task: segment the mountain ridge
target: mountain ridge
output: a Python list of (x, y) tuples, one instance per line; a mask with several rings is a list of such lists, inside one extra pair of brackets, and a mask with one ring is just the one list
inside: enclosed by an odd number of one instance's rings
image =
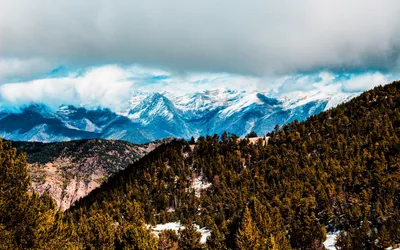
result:
[[(130, 213), (131, 202), (140, 204), (145, 222), (157, 226), (169, 223), (197, 225), (212, 232), (206, 243), (210, 249), (255, 249), (268, 249), (272, 247), (279, 250), (296, 249), (326, 249), (326, 234), (335, 232), (335, 247), (342, 249), (386, 249), (400, 242), (398, 227), (400, 220), (399, 178), (400, 136), (400, 81), (383, 87), (379, 86), (345, 103), (309, 118), (303, 122), (294, 121), (272, 131), (267, 146), (226, 134), (201, 137), (193, 144), (183, 140), (175, 140), (160, 147), (112, 177), (108, 181), (72, 206), (67, 212), (71, 216), (100, 213), (117, 218), (123, 218)], [(196, 244), (196, 237), (179, 231), (180, 236), (159, 239), (191, 245), (186, 249), (193, 249)], [(189, 236), (190, 243), (181, 239)], [(121, 219), (119, 223), (128, 223)]]
[(106, 139), (125, 140), (134, 143), (146, 143), (167, 137), (183, 138), (188, 139), (192, 136), (196, 137), (208, 134), (221, 134), (226, 131), (243, 137), (253, 129), (259, 134), (264, 134), (271, 131), (276, 124), (281, 125), (296, 120), (302, 121), (309, 117), (343, 102), (357, 94), (345, 94), (331, 95), (316, 93), (290, 99), (269, 97), (263, 92), (251, 92), (231, 90), (207, 90), (178, 96), (168, 93), (138, 93), (132, 96), (131, 104), (126, 111), (117, 113), (105, 108), (90, 109), (68, 105), (62, 105), (54, 111), (42, 104), (34, 104), (24, 107), (18, 112), (7, 112), (3, 111), (0, 115), (0, 136), (10, 140), (33, 141), (41, 141), (45, 142), (100, 138)]
[[(379, 86), (343, 104), (307, 118), (303, 123), (296, 120), (275, 129), (268, 134), (268, 144), (227, 133), (216, 135), (201, 136), (196, 140), (175, 139), (158, 147), (148, 154), (112, 176), (83, 198), (77, 201), (63, 213), (57, 213), (51, 198), (45, 193), (41, 196), (27, 193), (27, 188), (30, 184), (24, 156), (17, 157), (10, 143), (0, 142), (0, 150), (4, 167), (0, 174), (6, 208), (2, 210), (4, 229), (0, 233), (7, 240), (1, 243), (10, 249), (14, 245), (21, 248), (46, 246), (50, 249), (76, 248), (81, 249), (97, 249), (106, 246), (111, 249), (133, 248), (138, 249), (205, 249), (276, 249), (280, 250), (301, 249), (390, 249), (400, 242), (400, 180), (400, 81), (384, 86)], [(307, 108), (312, 109), (316, 105), (310, 104)], [(169, 228), (177, 231), (161, 231)]]
[(28, 169), (32, 180), (31, 191), (34, 191), (41, 195), (47, 193), (55, 200), (58, 207), (63, 211), (67, 209), (77, 200), (85, 196), (97, 187), (98, 187), (112, 175), (123, 169), (153, 150), (158, 146), (171, 140), (165, 139), (141, 145), (134, 144), (124, 141), (97, 139), (87, 139), (62, 142), (53, 142), (49, 143), (35, 142), (12, 141), (12, 146), (16, 148), (18, 152), (25, 152), (27, 156)]

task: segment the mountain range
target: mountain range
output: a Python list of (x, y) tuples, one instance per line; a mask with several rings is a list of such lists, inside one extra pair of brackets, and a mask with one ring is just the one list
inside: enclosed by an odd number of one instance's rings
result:
[[(179, 235), (158, 235), (159, 249), (171, 249), (163, 246), (177, 244), (179, 249), (284, 249), (394, 249), (400, 241), (400, 185), (399, 181), (400, 171), (400, 81), (383, 87), (379, 86), (345, 103), (309, 118), (303, 122), (294, 121), (271, 132), (267, 145), (255, 143), (229, 135), (200, 137), (194, 142), (176, 140), (160, 146), (147, 155), (111, 177), (102, 185), (74, 204), (66, 213), (82, 221), (88, 215), (101, 215), (111, 218), (109, 225), (128, 223), (140, 221), (140, 214), (147, 225), (138, 225), (136, 230), (153, 227), (169, 229), (169, 225), (184, 225), (186, 231), (176, 230)], [(210, 234), (202, 246), (201, 235), (195, 232), (195, 224)], [(141, 234), (129, 234), (131, 244), (136, 244), (144, 238)], [(98, 232), (93, 238), (84, 241), (84, 245), (101, 241)], [(144, 210), (140, 212), (134, 211), (135, 204)], [(140, 235), (140, 240), (132, 240), (132, 235)], [(331, 243), (326, 241), (327, 232), (332, 239)], [(98, 224), (103, 226), (105, 220), (101, 219)], [(147, 244), (155, 241), (148, 239)]]
[[(331, 109), (331, 100), (326, 103), (324, 111), (301, 122), (294, 121), (270, 132), (267, 145), (229, 134), (200, 137), (196, 140), (171, 139), (159, 142), (159, 146), (134, 145), (128, 142), (98, 139), (51, 143), (31, 142), (0, 142), (1, 163), (0, 180), (2, 206), (0, 210), (1, 238), (0, 249), (101, 249), (104, 245), (111, 249), (232, 249), (390, 249), (397, 248), (400, 241), (400, 198), (400, 164), (400, 81), (384, 86), (379, 86)], [(60, 197), (46, 190), (46, 182), (65, 189), (67, 202), (75, 202), (64, 212), (58, 210), (51, 197)], [(146, 102), (138, 101), (141, 106), (137, 110), (123, 115), (128, 119), (139, 112), (138, 121), (152, 115), (145, 107)], [(177, 108), (177, 103), (166, 101), (173, 99), (164, 93), (159, 107), (170, 106)], [(28, 169), (25, 156), (15, 153), (27, 151)], [(89, 193), (85, 191), (97, 187)]]
[(145, 143), (166, 137), (185, 138), (196, 137), (209, 134), (220, 134), (226, 131), (242, 137), (252, 131), (262, 135), (272, 130), (276, 124), (281, 125), (296, 120), (300, 121), (337, 105), (357, 95), (353, 93), (323, 93), (319, 92), (307, 93), (298, 93), (289, 97), (271, 97), (262, 92), (230, 90), (226, 89), (218, 89), (178, 95), (166, 92), (161, 93), (137, 92), (133, 93), (128, 107), (121, 112), (115, 112), (109, 109), (100, 107), (94, 109), (85, 107), (85, 105), (78, 107), (66, 104), (55, 109), (39, 103), (35, 103), (23, 107), (17, 111), (3, 110), (0, 114), (0, 137), (16, 141), (39, 141), (44, 142), (65, 141), (77, 139), (86, 139), (99, 138), (129, 141), (133, 143)]

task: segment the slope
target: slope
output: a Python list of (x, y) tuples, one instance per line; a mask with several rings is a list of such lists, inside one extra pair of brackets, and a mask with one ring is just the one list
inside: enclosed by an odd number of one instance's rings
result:
[(327, 231), (341, 230), (337, 245), (342, 249), (383, 249), (400, 241), (398, 226), (400, 222), (400, 142), (400, 81), (382, 87), (377, 87), (346, 103), (301, 122), (295, 121), (272, 132), (268, 146), (249, 144), (247, 140), (239, 140), (233, 135), (200, 137), (195, 145), (191, 146), (186, 141), (175, 141), (159, 147), (148, 155), (114, 176), (72, 207), (68, 213), (78, 217), (96, 213), (107, 214), (121, 223), (130, 210), (126, 205), (136, 201), (143, 209), (146, 223), (162, 223), (170, 221), (192, 222), (213, 230), (207, 244), (213, 250), (222, 245), (232, 249), (248, 244), (262, 248), (274, 246), (278, 249), (321, 249)]
[(92, 139), (90, 140), (82, 140), (63, 142), (48, 143), (34, 142), (12, 142), (12, 145), (16, 148), (18, 152), (26, 152), (29, 172), (32, 180), (32, 184), (31, 189), (41, 195), (46, 192), (55, 199), (58, 206), (61, 210), (65, 210), (74, 202), (78, 199), (84, 196), (97, 187), (111, 175), (117, 172), (148, 153), (161, 144), (169, 140), (162, 140), (142, 145), (138, 145), (123, 141), (118, 141), (98, 139)]

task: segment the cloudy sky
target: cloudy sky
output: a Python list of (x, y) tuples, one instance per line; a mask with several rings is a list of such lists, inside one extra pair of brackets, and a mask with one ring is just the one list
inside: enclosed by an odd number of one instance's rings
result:
[[(79, 99), (79, 103), (92, 103), (117, 108), (119, 101), (129, 98), (129, 91), (151, 86), (150, 90), (193, 91), (195, 84), (205, 83), (204, 88), (232, 87), (237, 88), (270, 89), (279, 82), (282, 86), (275, 88), (281, 91), (302, 90), (315, 86), (314, 76), (327, 73), (334, 75), (333, 79), (344, 79), (344, 91), (361, 91), (397, 78), (400, 70), (400, 2), (396, 0), (352, 0), (254, 1), (204, 0), (200, 1), (172, 0), (125, 1), (81, 0), (60, 1), (48, 0), (0, 0), (0, 104), (20, 105), (32, 101), (65, 102)], [(65, 100), (60, 100), (60, 93), (65, 93)]]

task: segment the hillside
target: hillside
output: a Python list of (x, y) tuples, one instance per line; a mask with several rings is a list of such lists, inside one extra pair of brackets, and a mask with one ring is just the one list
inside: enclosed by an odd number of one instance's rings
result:
[[(239, 144), (233, 136), (199, 138), (193, 151), (185, 141), (177, 141), (164, 145), (113, 177), (71, 209), (82, 214), (91, 214), (95, 211), (118, 218), (126, 213), (126, 204), (135, 200), (143, 207), (145, 220), (149, 223), (162, 223), (170, 221), (192, 222), (213, 230), (209, 245), (222, 244), (234, 249), (249, 243), (266, 247), (277, 243), (278, 249), (286, 249), (290, 246), (295, 249), (321, 249), (327, 231), (342, 231), (337, 242), (341, 249), (382, 249), (400, 241), (400, 234), (397, 229), (400, 222), (400, 170), (399, 166), (400, 148), (399, 140), (400, 128), (400, 81), (383, 87), (378, 87), (345, 104), (312, 117), (301, 123), (295, 122), (274, 131), (267, 147), (249, 145), (243, 139)], [(207, 188), (198, 190), (194, 184), (201, 179)], [(246, 239), (250, 234), (257, 235), (252, 239)], [(245, 211), (250, 210), (250, 219)]]
[[(51, 215), (53, 210), (46, 197), (31, 196), (33, 200), (30, 206), (25, 205), (23, 186), (14, 189), (14, 183), (20, 183), (21, 178), (10, 178), (14, 176), (24, 176), (23, 159), (7, 161), (10, 157), (1, 157), (6, 171), (0, 172), (7, 189), (19, 195), (13, 195), (9, 192), (0, 193), (5, 201), (0, 208), (0, 225), (7, 230), (0, 231), (6, 245), (21, 248), (45, 246), (51, 249), (73, 248), (80, 249), (176, 249), (280, 249), (323, 249), (327, 232), (338, 232), (337, 249), (384, 249), (400, 242), (400, 163), (400, 81), (388, 85), (377, 87), (346, 103), (309, 118), (304, 122), (295, 121), (271, 131), (267, 146), (251, 144), (246, 140), (238, 140), (235, 135), (228, 134), (200, 137), (193, 145), (181, 139), (161, 145), (145, 156), (112, 176), (98, 188), (72, 206), (63, 214)], [(29, 220), (7, 220), (35, 209), (43, 212), (41, 217), (32, 212)], [(157, 238), (150, 230), (167, 228), (167, 224), (179, 228), (178, 235), (173, 231), (157, 232)], [(201, 232), (212, 232), (205, 245), (200, 243), (201, 236)], [(2, 207), (13, 207), (15, 211), (2, 213)], [(1, 154), (13, 154), (6, 144)], [(38, 226), (30, 220), (47, 222)], [(28, 229), (36, 234), (26, 233)]]
[(12, 142), (12, 145), (16, 148), (18, 152), (27, 152), (27, 157), (28, 167), (32, 182), (32, 189), (41, 195), (45, 192), (48, 192), (62, 210), (68, 209), (70, 205), (78, 199), (83, 197), (96, 188), (111, 175), (123, 169), (127, 166), (148, 153), (161, 144), (169, 140), (162, 140), (142, 145), (138, 145), (123, 141), (118, 141), (98, 139), (92, 139), (90, 140), (80, 140), (64, 142), (47, 143), (35, 142)]

